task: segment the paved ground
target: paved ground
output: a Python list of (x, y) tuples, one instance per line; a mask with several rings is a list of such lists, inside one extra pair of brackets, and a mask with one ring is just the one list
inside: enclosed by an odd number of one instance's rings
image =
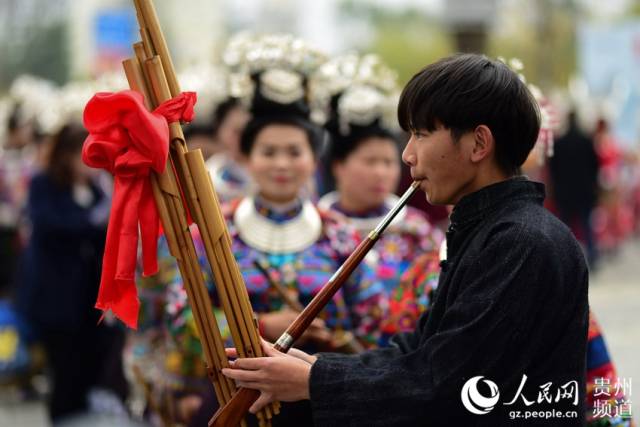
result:
[[(637, 390), (636, 395), (640, 396), (640, 239), (626, 244), (616, 257), (603, 262), (602, 268), (591, 276), (590, 300), (591, 306), (601, 324), (611, 354), (618, 368), (620, 376), (636, 382)], [(0, 427), (48, 427), (42, 403), (18, 403), (9, 399), (0, 399)], [(640, 399), (634, 397), (633, 388), (631, 398), (636, 421), (640, 419)], [(110, 425), (101, 423), (92, 423), (93, 427)]]

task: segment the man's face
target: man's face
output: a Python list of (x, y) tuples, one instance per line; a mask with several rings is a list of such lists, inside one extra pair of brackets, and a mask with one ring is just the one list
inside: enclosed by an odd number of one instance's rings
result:
[(411, 176), (416, 180), (421, 181), (420, 189), (425, 192), (428, 203), (435, 205), (441, 205), (456, 204), (462, 196), (468, 192), (476, 173), (476, 166), (470, 161), (470, 156), (474, 143), (473, 132), (465, 133), (458, 142), (453, 140), (450, 130), (439, 125), (432, 133), (426, 130), (417, 130), (412, 133), (409, 141), (402, 155), (402, 159), (411, 169)]

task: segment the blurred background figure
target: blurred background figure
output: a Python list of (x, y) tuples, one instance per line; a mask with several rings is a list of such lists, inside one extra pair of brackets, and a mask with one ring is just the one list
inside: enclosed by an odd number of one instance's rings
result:
[(597, 247), (593, 230), (592, 213), (597, 201), (598, 187), (599, 162), (593, 140), (582, 131), (579, 127), (575, 110), (568, 114), (566, 133), (555, 140), (554, 149), (554, 154), (549, 160), (550, 181), (552, 197), (560, 219), (571, 228), (576, 236), (585, 246), (589, 265), (593, 268), (597, 259)]
[(119, 362), (121, 349), (122, 331), (103, 322), (98, 324), (100, 316), (94, 306), (98, 288), (100, 269), (110, 203), (108, 197), (94, 182), (91, 170), (81, 162), (82, 145), (88, 133), (78, 125), (66, 124), (53, 138), (43, 171), (34, 176), (30, 183), (27, 209), (31, 233), (22, 261), (19, 275), (18, 306), (21, 313), (28, 321), (46, 351), (51, 388), (48, 404), (49, 417), (54, 424), (70, 416), (99, 407), (107, 401), (119, 402), (125, 398), (127, 389)]
[(35, 147), (33, 127), (29, 119), (18, 103), (10, 103), (10, 112), (6, 122), (1, 124), (6, 127), (5, 132), (0, 132), (4, 137), (0, 139), (0, 385), (11, 386), (17, 393), (18, 397), (27, 399), (36, 398), (38, 394), (32, 383), (33, 375), (42, 368), (42, 353), (36, 344), (32, 332), (24, 318), (16, 310), (14, 300), (16, 289), (16, 277), (18, 261), (24, 248), (24, 212), (30, 178), (37, 166), (37, 148)]
[(252, 183), (246, 168), (246, 159), (239, 147), (240, 136), (249, 118), (246, 105), (241, 102), (248, 90), (248, 86), (229, 71), (228, 67), (215, 61), (203, 62), (201, 58), (197, 64), (187, 67), (179, 73), (179, 79), (183, 84), (184, 90), (196, 91), (198, 98), (195, 108), (195, 121), (188, 125), (185, 130), (189, 135), (186, 140), (190, 147), (201, 148), (208, 169), (218, 196), (221, 201), (227, 201), (248, 195), (252, 188)]
[(14, 277), (16, 263), (23, 246), (18, 232), (26, 198), (29, 180), (36, 166), (36, 153), (33, 143), (33, 129), (22, 113), (19, 105), (15, 105), (6, 123), (6, 130), (4, 139), (0, 145), (0, 293), (4, 292), (9, 293)]
[(245, 126), (249, 119), (249, 114), (237, 98), (230, 97), (215, 107), (212, 123), (213, 136), (215, 140), (221, 147), (220, 151), (206, 160), (206, 165), (211, 177), (216, 191), (221, 202), (225, 202), (248, 195), (252, 189), (252, 182), (246, 167), (246, 158), (240, 149), (240, 137)]
[[(400, 146), (396, 121), (396, 107), (398, 90), (396, 74), (374, 54), (359, 56), (351, 54), (334, 58), (322, 66), (313, 80), (317, 92), (326, 91), (324, 108), (328, 117), (325, 127), (331, 136), (325, 162), (336, 185), (336, 191), (325, 194), (318, 202), (320, 208), (337, 212), (345, 216), (363, 240), (398, 201), (397, 192), (401, 171)], [(428, 306), (431, 300), (430, 290), (437, 282), (440, 268), (438, 254), (444, 235), (428, 221), (425, 213), (411, 206), (402, 209), (363, 262), (364, 268), (384, 285), (389, 304), (382, 323), (382, 335), (378, 345), (386, 346), (390, 337), (396, 333), (413, 330), (418, 317)], [(420, 263), (426, 283), (419, 283), (417, 287), (400, 286), (400, 279), (415, 258), (426, 256), (431, 262)]]
[(608, 121), (600, 117), (595, 124), (594, 141), (600, 167), (598, 176), (599, 202), (594, 212), (593, 220), (594, 232), (600, 253), (607, 255), (613, 255), (634, 230), (634, 218), (633, 207), (636, 200), (633, 193), (634, 189), (634, 173), (632, 165), (633, 160), (619, 145), (611, 131)]

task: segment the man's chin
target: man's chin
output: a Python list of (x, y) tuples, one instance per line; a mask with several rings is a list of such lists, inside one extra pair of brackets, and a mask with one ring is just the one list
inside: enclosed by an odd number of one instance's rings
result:
[(425, 192), (425, 198), (427, 202), (431, 205), (436, 206), (443, 206), (448, 204), (447, 202), (440, 200), (436, 197), (432, 197), (429, 192)]
[(425, 198), (428, 203), (432, 205), (436, 205), (436, 203), (434, 203), (433, 199), (428, 192), (425, 191)]

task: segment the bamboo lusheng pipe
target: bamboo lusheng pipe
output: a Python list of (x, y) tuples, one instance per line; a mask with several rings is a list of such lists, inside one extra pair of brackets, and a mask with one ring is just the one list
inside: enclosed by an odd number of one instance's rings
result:
[[(218, 284), (218, 297), (226, 316), (231, 317), (234, 312), (239, 313), (240, 309), (236, 299), (232, 299), (228, 288), (222, 285), (228, 282), (231, 273), (224, 274), (222, 270), (227, 267), (222, 265), (222, 259), (220, 255), (219, 241), (225, 237), (217, 212), (217, 206), (207, 196), (206, 192), (208, 176), (199, 169), (201, 163), (197, 161), (203, 157), (200, 152), (188, 152), (185, 156), (191, 170), (195, 188), (202, 212), (198, 209), (195, 213), (197, 222), (202, 225), (202, 236), (208, 258), (211, 265), (215, 283)], [(251, 348), (251, 341), (249, 333), (244, 324), (239, 325), (231, 318), (229, 325), (232, 338), (235, 343), (242, 343), (239, 353), (241, 357), (247, 357), (247, 348)]]
[[(235, 388), (233, 384), (222, 379), (218, 373), (219, 369), (225, 366), (223, 344), (222, 346), (219, 331), (213, 331), (213, 337), (210, 332), (200, 333), (200, 336), (205, 338), (207, 342), (204, 342), (203, 349), (205, 353), (212, 353), (206, 358), (208, 366), (209, 376), (213, 383), (217, 394), (223, 402), (229, 399)], [(146, 87), (150, 86), (155, 90), (147, 92), (153, 92), (153, 97), (149, 96), (149, 99), (155, 99), (153, 104), (157, 105), (167, 97), (166, 93), (162, 93), (161, 88), (161, 82), (164, 76), (157, 69), (157, 63), (155, 67), (149, 67), (145, 58), (151, 49), (143, 43), (135, 43), (134, 49), (139, 60), (144, 60), (146, 66), (147, 73), (142, 75), (146, 77)], [(207, 326), (202, 323), (210, 324), (215, 324), (215, 329), (217, 329), (217, 324), (212, 316), (205, 314), (198, 315), (198, 312), (209, 312), (208, 300), (208, 294), (202, 291), (203, 286), (199, 286), (194, 289), (187, 289), (187, 293), (190, 298), (196, 319), (205, 317), (204, 322), (198, 322), (204, 329)], [(156, 62), (151, 61), (151, 66)], [(172, 124), (172, 128), (175, 128), (175, 124)], [(171, 251), (175, 254), (179, 251)], [(181, 131), (178, 136), (182, 136)], [(183, 255), (182, 259), (186, 259)]]
[[(177, 79), (166, 44), (159, 25), (156, 13), (150, 0), (134, 0), (140, 26), (140, 33), (143, 41), (134, 45), (137, 57), (144, 66), (146, 81), (156, 105), (179, 94), (180, 90)], [(230, 250), (230, 239), (225, 227), (227, 247), (217, 248), (214, 258), (212, 244), (208, 245), (208, 256), (213, 270), (219, 272), (216, 283), (235, 283), (237, 286), (230, 286), (227, 292), (231, 297), (231, 305), (235, 310), (226, 312), (230, 324), (239, 325), (240, 332), (235, 338), (242, 337), (238, 347), (245, 347), (246, 356), (263, 356), (262, 350), (246, 288), (238, 286), (243, 283), (241, 274)], [(192, 174), (186, 160), (187, 148), (181, 128), (178, 123), (170, 123), (170, 157), (187, 205), (202, 232), (206, 230), (204, 219), (208, 215), (202, 211), (196, 195)], [(203, 292), (204, 287), (196, 287), (193, 300), (195, 306), (202, 306), (208, 295), (197, 295)], [(265, 420), (272, 417), (271, 411), (268, 407), (258, 415), (261, 425), (268, 425)], [(216, 388), (216, 392), (221, 404), (227, 403), (228, 393), (220, 394)], [(216, 369), (208, 369), (215, 386), (215, 377), (220, 375), (216, 364)], [(272, 404), (273, 413), (278, 413), (279, 404)], [(211, 185), (209, 190), (215, 194)], [(205, 164), (201, 158), (202, 168)], [(220, 339), (219, 346), (223, 345)]]
[[(332, 338), (327, 347), (322, 349), (322, 351), (334, 351), (343, 353), (356, 354), (363, 352), (364, 348), (350, 331), (336, 330), (332, 332)], [(278, 294), (289, 308), (299, 313), (304, 310), (304, 306), (296, 298), (292, 297), (284, 285), (273, 278), (267, 269), (259, 260), (255, 260), (254, 265), (263, 275), (269, 284)]]
[[(361, 242), (355, 250), (329, 280), (322, 289), (299, 315), (275, 343), (274, 348), (282, 352), (286, 353), (341, 287), (373, 246), (380, 236), (418, 188), (420, 182), (414, 181), (391, 210), (387, 214), (374, 230), (370, 232), (366, 239)], [(208, 427), (224, 427), (237, 424), (237, 419), (242, 419), (252, 404), (261, 396), (259, 390), (244, 388), (239, 388), (230, 401), (224, 406), (218, 410), (210, 422)]]
[[(208, 293), (201, 291), (205, 284), (202, 280), (202, 286), (187, 287), (187, 294), (191, 296), (192, 306), (197, 315), (201, 313), (196, 320), (205, 331), (200, 331), (200, 336), (205, 338), (203, 349), (205, 353), (210, 352), (210, 357), (206, 357), (209, 367), (221, 368), (226, 365), (224, 361), (224, 350), (220, 339), (216, 337), (220, 335), (214, 317), (208, 313)], [(186, 227), (186, 220), (180, 220), (181, 214), (181, 204), (180, 195), (172, 173), (166, 173), (164, 178), (165, 183), (164, 188), (172, 197), (173, 207), (166, 210), (170, 213), (173, 212), (173, 227), (164, 228), (171, 231), (176, 225), (180, 228)], [(187, 260), (195, 251), (195, 246), (192, 251), (188, 248), (180, 255), (181, 249), (177, 249), (170, 243), (170, 248), (174, 247), (173, 255), (179, 260)], [(151, 104), (155, 106), (164, 100), (152, 83), (152, 91), (147, 90), (147, 94), (151, 93), (154, 95), (148, 95)], [(220, 392), (228, 398), (236, 388), (230, 383), (221, 385)], [(183, 276), (200, 277), (199, 266), (189, 265), (191, 271), (185, 271)], [(157, 75), (144, 74), (147, 88)], [(183, 242), (181, 246), (188, 245), (187, 240), (191, 240), (190, 235), (182, 239), (176, 237), (174, 243)], [(135, 49), (139, 56), (143, 55), (145, 51), (138, 45)], [(225, 383), (221, 378), (213, 377), (215, 387), (217, 382)], [(208, 331), (207, 325), (214, 325), (214, 330)], [(138, 82), (138, 86), (142, 86), (142, 82)], [(199, 323), (198, 319), (205, 319)], [(173, 231), (173, 236), (178, 236)], [(190, 241), (192, 247), (194, 242)], [(155, 84), (158, 84), (156, 79)]]
[[(207, 315), (210, 311), (208, 303), (208, 294), (202, 295), (200, 289), (204, 289), (204, 281), (195, 254), (195, 248), (187, 227), (182, 204), (169, 161), (165, 172), (159, 177), (152, 173), (151, 179), (153, 192), (171, 253), (176, 258), (192, 308), (208, 365), (213, 366), (218, 370), (228, 365), (217, 324), (211, 314)], [(148, 105), (152, 106), (156, 103), (149, 92), (137, 59), (128, 59), (124, 63), (125, 72), (131, 88), (143, 94)], [(218, 375), (211, 377), (215, 391), (228, 400), (236, 389), (234, 384)], [(195, 258), (197, 265), (192, 265)]]
[[(155, 176), (151, 178), (157, 205), (163, 221), (163, 225), (171, 253), (176, 257), (183, 277), (198, 329), (203, 342), (203, 351), (209, 367), (213, 366), (217, 371), (227, 365), (221, 340), (217, 324), (212, 316), (202, 315), (197, 313), (208, 311), (208, 294), (203, 295), (197, 291), (205, 286), (202, 280), (202, 286), (192, 286), (193, 280), (200, 276), (199, 267), (194, 270), (194, 265), (184, 265), (182, 261), (191, 257), (188, 247), (187, 239), (179, 239), (173, 228), (181, 229), (180, 212), (180, 207), (175, 205), (176, 198), (180, 195), (168, 174), (163, 174), (164, 192), (160, 189)], [(138, 58), (125, 61), (124, 66), (132, 89), (137, 90), (145, 95), (145, 100), (148, 106), (152, 107), (158, 104), (157, 97), (150, 94), (149, 87), (149, 78), (139, 70), (139, 64), (137, 59), (143, 59), (147, 51), (140, 42), (133, 47)], [(231, 382), (225, 380), (218, 375), (210, 376), (217, 394), (223, 396), (224, 400), (229, 399), (235, 389), (235, 385)], [(169, 200), (170, 209), (163, 195), (171, 194), (173, 201)], [(191, 271), (186, 271), (187, 267)]]
[[(204, 160), (199, 149), (185, 154), (185, 158), (192, 178), (195, 191), (194, 195), (197, 199), (195, 215), (202, 235), (206, 253), (214, 274), (218, 296), (228, 321), (234, 343), (243, 343), (238, 350), (241, 357), (254, 357), (258, 355), (263, 355), (260, 345), (260, 338), (253, 317), (253, 312), (250, 305), (248, 293), (238, 266), (232, 256), (231, 243), (219, 205), (208, 174), (204, 165)], [(274, 414), (279, 413), (279, 405), (275, 404), (272, 408)], [(264, 418), (268, 419), (272, 417), (270, 409), (264, 414)]]
[[(142, 41), (133, 45), (137, 57), (144, 70), (145, 83), (155, 106), (166, 100), (176, 96), (180, 93), (177, 77), (151, 0), (134, 0)], [(214, 271), (218, 271), (216, 283), (236, 284), (225, 289), (230, 298), (228, 306), (234, 308), (226, 313), (230, 324), (238, 325), (238, 330), (234, 338), (240, 337), (246, 356), (263, 356), (256, 324), (241, 274), (230, 250), (231, 240), (226, 227), (222, 227), (224, 232), (224, 239), (218, 239), (215, 246), (212, 241), (204, 245), (208, 248), (207, 256)], [(188, 152), (181, 127), (178, 123), (170, 123), (170, 175), (174, 182), (165, 178), (159, 180), (159, 188), (170, 191), (173, 203), (167, 205), (167, 210), (174, 220), (181, 205), (179, 187), (184, 193), (184, 201), (195, 218), (202, 235), (206, 235), (207, 226), (205, 218), (209, 218), (209, 211), (203, 210), (195, 190), (194, 177), (187, 160)], [(195, 286), (186, 290), (194, 311), (194, 317), (202, 310), (203, 317), (212, 317), (208, 295), (204, 286)], [(199, 276), (193, 269), (197, 263), (194, 253), (187, 248), (187, 252), (175, 258), (186, 260), (188, 269), (184, 273), (185, 287), (189, 277)], [(214, 336), (213, 344), (218, 344), (214, 350), (207, 349), (211, 343), (207, 335), (212, 332), (206, 328), (199, 329), (205, 353), (215, 351), (218, 357), (223, 343)], [(215, 363), (209, 373), (215, 387), (217, 382), (224, 384), (227, 378), (220, 378), (219, 366), (228, 366), (228, 361), (224, 358), (220, 365)], [(258, 416), (261, 425), (268, 425), (267, 421), (272, 415), (268, 406)], [(221, 404), (226, 404), (229, 394), (216, 388), (216, 393)], [(187, 243), (177, 231), (179, 249), (183, 250)], [(214, 205), (219, 205), (209, 178), (209, 192), (214, 196)], [(188, 227), (183, 220), (177, 229), (188, 232)], [(278, 412), (279, 405), (276, 401), (272, 406), (274, 414)], [(204, 168), (204, 163), (201, 157), (196, 162)], [(205, 326), (211, 319), (206, 319)]]
[(138, 21), (142, 31), (146, 31), (150, 39), (150, 43), (143, 39), (149, 46), (152, 50), (154, 54), (159, 56), (162, 63), (162, 67), (165, 72), (169, 89), (172, 97), (178, 96), (181, 92), (171, 57), (169, 53), (166, 41), (160, 27), (156, 11), (151, 0), (133, 0), (138, 14)]

